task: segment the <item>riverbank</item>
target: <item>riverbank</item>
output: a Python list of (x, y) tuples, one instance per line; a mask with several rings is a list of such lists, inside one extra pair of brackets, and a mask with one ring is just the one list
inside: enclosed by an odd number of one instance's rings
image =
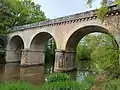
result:
[[(34, 85), (28, 82), (24, 81), (7, 81), (5, 82), (1, 82), (0, 85), (0, 90), (53, 90), (53, 88), (57, 88), (57, 90), (61, 89), (60, 88), (64, 89), (62, 88), (69, 88), (69, 90), (80, 90), (78, 89), (82, 90), (86, 90), (84, 87), (88, 87), (89, 88), (85, 82), (83, 82), (83, 84), (80, 82), (70, 81), (64, 82), (60, 82), (46, 83), (42, 85)], [(115, 79), (117, 80), (112, 80), (105, 82), (100, 83), (96, 83), (96, 84), (91, 87), (93, 88), (87, 89), (88, 90), (120, 90), (120, 79)], [(87, 83), (89, 83), (88, 81)], [(84, 83), (84, 86), (83, 85)]]

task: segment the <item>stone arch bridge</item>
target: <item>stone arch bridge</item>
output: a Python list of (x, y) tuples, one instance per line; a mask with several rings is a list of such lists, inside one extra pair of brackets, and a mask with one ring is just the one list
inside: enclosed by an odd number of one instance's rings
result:
[[(67, 71), (72, 70), (76, 68), (75, 57), (77, 44), (79, 43), (80, 39), (81, 39), (86, 35), (93, 32), (99, 32), (108, 34), (111, 36), (113, 36), (119, 47), (120, 45), (120, 33), (118, 25), (120, 8), (119, 6), (113, 6), (109, 8), (109, 12), (110, 11), (106, 16), (106, 20), (103, 22), (100, 21), (97, 17), (95, 13), (96, 10), (89, 11), (72, 15), (58, 18), (57, 19), (49, 20), (42, 22), (35, 23), (22, 26), (16, 27), (13, 32), (8, 35), (8, 40), (6, 56), (6, 62), (13, 62), (20, 61), (20, 64), (23, 65), (31, 65), (44, 64), (44, 47), (46, 42), (52, 37), (54, 38), (56, 45), (57, 48), (56, 49), (54, 68), (55, 71)], [(114, 20), (114, 24), (113, 22)]]

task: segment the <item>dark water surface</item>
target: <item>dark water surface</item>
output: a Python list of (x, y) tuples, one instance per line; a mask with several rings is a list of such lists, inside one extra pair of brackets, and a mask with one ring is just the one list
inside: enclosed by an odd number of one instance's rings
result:
[(44, 72), (44, 66), (40, 66), (28, 67), (20, 67), (20, 65), (15, 63), (10, 63), (3, 65), (2, 63), (0, 66), (0, 81), (4, 81), (15, 80), (26, 80), (34, 84), (39, 84), (44, 82), (44, 75), (45, 77)]
[[(38, 84), (44, 83), (45, 79), (45, 76), (51, 73), (52, 73), (52, 65), (49, 64), (44, 66), (40, 66), (26, 67), (20, 67), (19, 63), (10, 63), (6, 64), (0, 64), (0, 81), (4, 81), (15, 80), (25, 80), (31, 82), (29, 83)], [(80, 69), (73, 71), (67, 73), (71, 76), (71, 78), (74, 80), (80, 81), (84, 79), (84, 77), (89, 75), (89, 72), (84, 72), (84, 70), (81, 71), (81, 69)], [(78, 69), (79, 68), (83, 67), (84, 69), (88, 68), (80, 65), (78, 65)]]

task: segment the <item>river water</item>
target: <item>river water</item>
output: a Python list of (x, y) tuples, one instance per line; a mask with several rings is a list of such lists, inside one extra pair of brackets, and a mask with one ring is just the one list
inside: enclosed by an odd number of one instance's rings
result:
[[(52, 73), (52, 65), (49, 64), (44, 66), (40, 66), (26, 67), (22, 67), (18, 64), (20, 63), (9, 63), (5, 64), (0, 64), (0, 81), (4, 81), (15, 80), (25, 80), (31, 82), (29, 83), (38, 84), (44, 83), (45, 79), (45, 76), (51, 73)], [(90, 65), (85, 65), (89, 63), (83, 62), (81, 64), (77, 66), (78, 70), (75, 70), (67, 73), (71, 76), (71, 77), (73, 80), (80, 81), (84, 79), (84, 77), (88, 76), (89, 74), (89, 72), (85, 71), (89, 68), (88, 66)]]

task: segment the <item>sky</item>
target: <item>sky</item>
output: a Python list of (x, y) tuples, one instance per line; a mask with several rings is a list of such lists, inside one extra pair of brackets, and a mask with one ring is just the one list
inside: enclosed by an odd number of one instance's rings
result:
[(41, 8), (43, 12), (44, 12), (47, 18), (51, 19), (61, 17), (70, 15), (82, 12), (87, 11), (91, 9), (95, 9), (99, 7), (99, 4), (100, 0), (96, 0), (93, 4), (93, 7), (91, 8), (86, 7), (85, 4), (85, 0), (33, 0), (34, 2), (41, 5)]

